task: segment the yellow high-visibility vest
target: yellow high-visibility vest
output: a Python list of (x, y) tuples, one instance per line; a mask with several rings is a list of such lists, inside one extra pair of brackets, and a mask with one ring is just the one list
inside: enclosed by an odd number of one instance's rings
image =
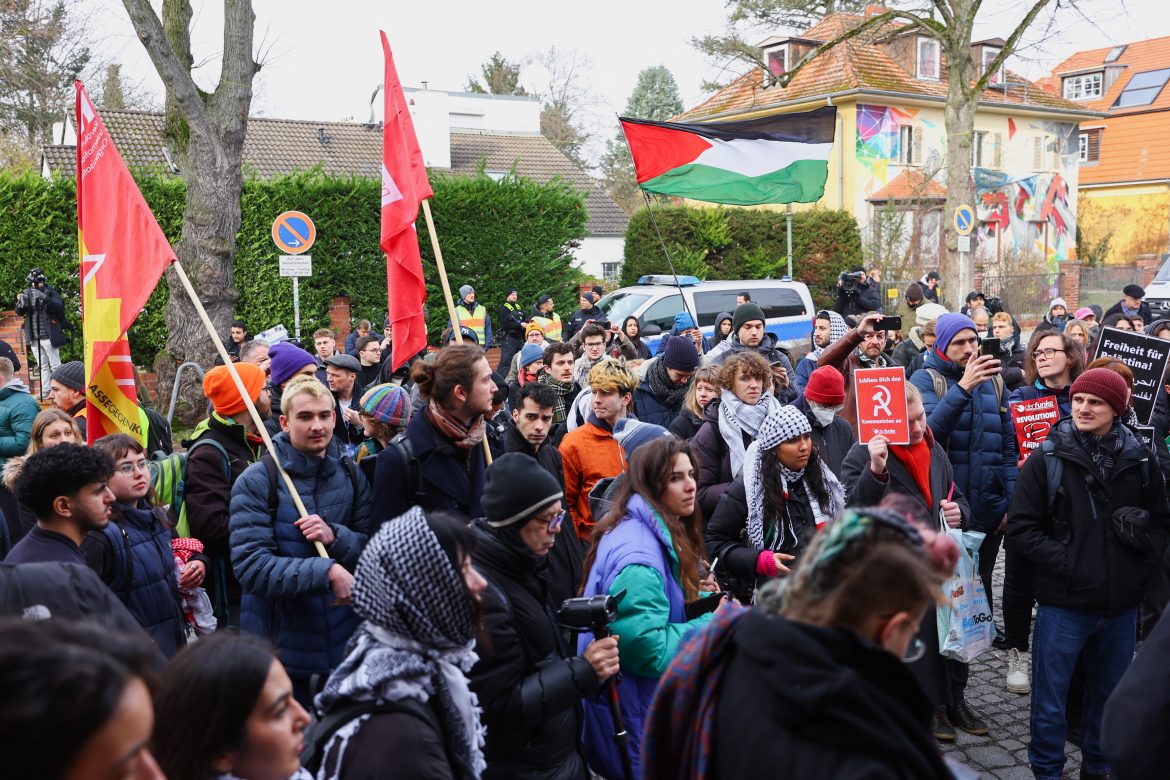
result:
[(477, 303), (474, 308), (474, 311), (469, 311), (465, 305), (461, 304), (456, 307), (456, 314), (459, 320), (459, 326), (470, 328), (476, 335), (479, 346), (485, 346), (486, 333), (485, 332), (486, 310), (483, 305)]
[(538, 323), (544, 331), (545, 336), (547, 341), (562, 341), (562, 323), (559, 315), (553, 311), (551, 319), (543, 316), (536, 316), (532, 317), (532, 321)]

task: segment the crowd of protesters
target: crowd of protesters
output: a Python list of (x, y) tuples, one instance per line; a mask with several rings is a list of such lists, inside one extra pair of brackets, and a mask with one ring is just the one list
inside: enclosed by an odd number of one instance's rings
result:
[[(973, 291), (955, 314), (939, 304), (937, 272), (909, 285), (897, 305), (903, 327), (884, 329), (872, 270), (842, 274), (835, 307), (811, 315), (807, 353), (788, 355), (749, 296), (708, 323), (683, 310), (653, 349), (636, 317), (609, 323), (595, 287), (563, 321), (546, 294), (526, 311), (515, 289), (492, 311), (465, 284), (442, 342), (393, 367), (393, 328), (362, 320), (341, 346), (333, 330), (314, 331), (310, 350), (293, 341), (267, 344), (232, 323), (228, 365), (209, 367), (202, 382), (208, 412), (176, 454), (120, 433), (86, 444), (85, 370), (79, 361), (54, 365), (43, 410), (4, 355), (0, 362), (0, 652), (0, 742), (8, 778), (535, 778), (952, 777), (968, 772), (940, 752), (959, 732), (1009, 738), (967, 693), (969, 664), (942, 655), (937, 624), (960, 553), (949, 528), (978, 535), (977, 571), (994, 611), (1006, 693), (1031, 696), (1029, 759), (1036, 778), (1061, 778), (1069, 741), (1082, 749), (1081, 777), (1156, 777), (1170, 758), (1170, 620), (1158, 620), (1170, 600), (1169, 376), (1157, 388), (1151, 435), (1134, 417), (1134, 374), (1116, 358), (1089, 361), (1104, 326), (1170, 339), (1170, 322), (1153, 318), (1136, 284), (1107, 313), (1053, 299), (1030, 338), (998, 300)], [(855, 373), (875, 366), (905, 369), (909, 439), (858, 438)], [(1009, 403), (1054, 396), (1061, 415), (1040, 451), (1020, 452)], [(1003, 597), (995, 600), (990, 577), (1003, 554)]]

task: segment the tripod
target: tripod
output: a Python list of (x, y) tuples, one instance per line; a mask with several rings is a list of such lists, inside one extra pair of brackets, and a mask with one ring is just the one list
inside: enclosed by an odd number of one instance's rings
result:
[[(614, 727), (614, 738), (621, 760), (625, 780), (634, 780), (635, 776), (629, 751), (629, 734), (625, 728), (620, 709), (620, 702), (617, 684), (620, 678), (620, 673), (609, 678), (604, 684), (604, 692), (609, 708)], [(613, 635), (608, 623), (594, 628), (594, 637), (599, 638), (605, 638)]]
[[(49, 362), (42, 341), (47, 334), (41, 334), (42, 319), (47, 321), (48, 315), (46, 308), (46, 296), (44, 292), (33, 287), (29, 287), (22, 292), (25, 302), (29, 326), (29, 337), (35, 347), (39, 381), (40, 385), (38, 395), (42, 402), (48, 397), (49, 382), (46, 378), (45, 373), (46, 366)], [(29, 375), (31, 381), (31, 369)]]

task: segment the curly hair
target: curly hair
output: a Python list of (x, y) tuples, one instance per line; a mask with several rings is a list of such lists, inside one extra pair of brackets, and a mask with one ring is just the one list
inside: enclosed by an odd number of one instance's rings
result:
[(772, 388), (772, 372), (767, 360), (758, 353), (751, 350), (746, 350), (733, 355), (725, 360), (721, 367), (719, 375), (719, 387), (732, 393), (736, 379), (758, 379), (763, 382), (765, 392)]
[(1037, 380), (1038, 375), (1033, 354), (1044, 339), (1049, 338), (1058, 338), (1061, 342), (1061, 348), (1067, 357), (1070, 382), (1076, 379), (1086, 368), (1085, 347), (1064, 333), (1051, 330), (1036, 331), (1032, 336), (1026, 349), (1024, 368), (1025, 379), (1030, 384)]
[(47, 449), (43, 449), (28, 456), (16, 483), (16, 493), (19, 501), (25, 505), (40, 519), (47, 519), (53, 515), (52, 504), (60, 496), (75, 497), (85, 485), (108, 481), (114, 470), (113, 460), (105, 452), (80, 445), (66, 443)]

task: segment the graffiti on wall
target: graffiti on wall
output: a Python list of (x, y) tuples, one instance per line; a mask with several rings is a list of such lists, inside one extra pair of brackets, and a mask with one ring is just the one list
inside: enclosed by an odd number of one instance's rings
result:
[(1037, 174), (1021, 178), (1013, 178), (1007, 173), (979, 168), (975, 172), (976, 210), (979, 223), (980, 254), (1013, 254), (1028, 251), (1052, 264), (1075, 257), (1076, 214), (1070, 203), (1068, 181), (1059, 173)]
[(868, 196), (887, 183), (889, 175), (889, 166), (898, 160), (901, 152), (901, 127), (912, 123), (918, 111), (882, 106), (857, 105), (857, 118), (856, 160), (871, 174), (862, 184), (864, 194)]

